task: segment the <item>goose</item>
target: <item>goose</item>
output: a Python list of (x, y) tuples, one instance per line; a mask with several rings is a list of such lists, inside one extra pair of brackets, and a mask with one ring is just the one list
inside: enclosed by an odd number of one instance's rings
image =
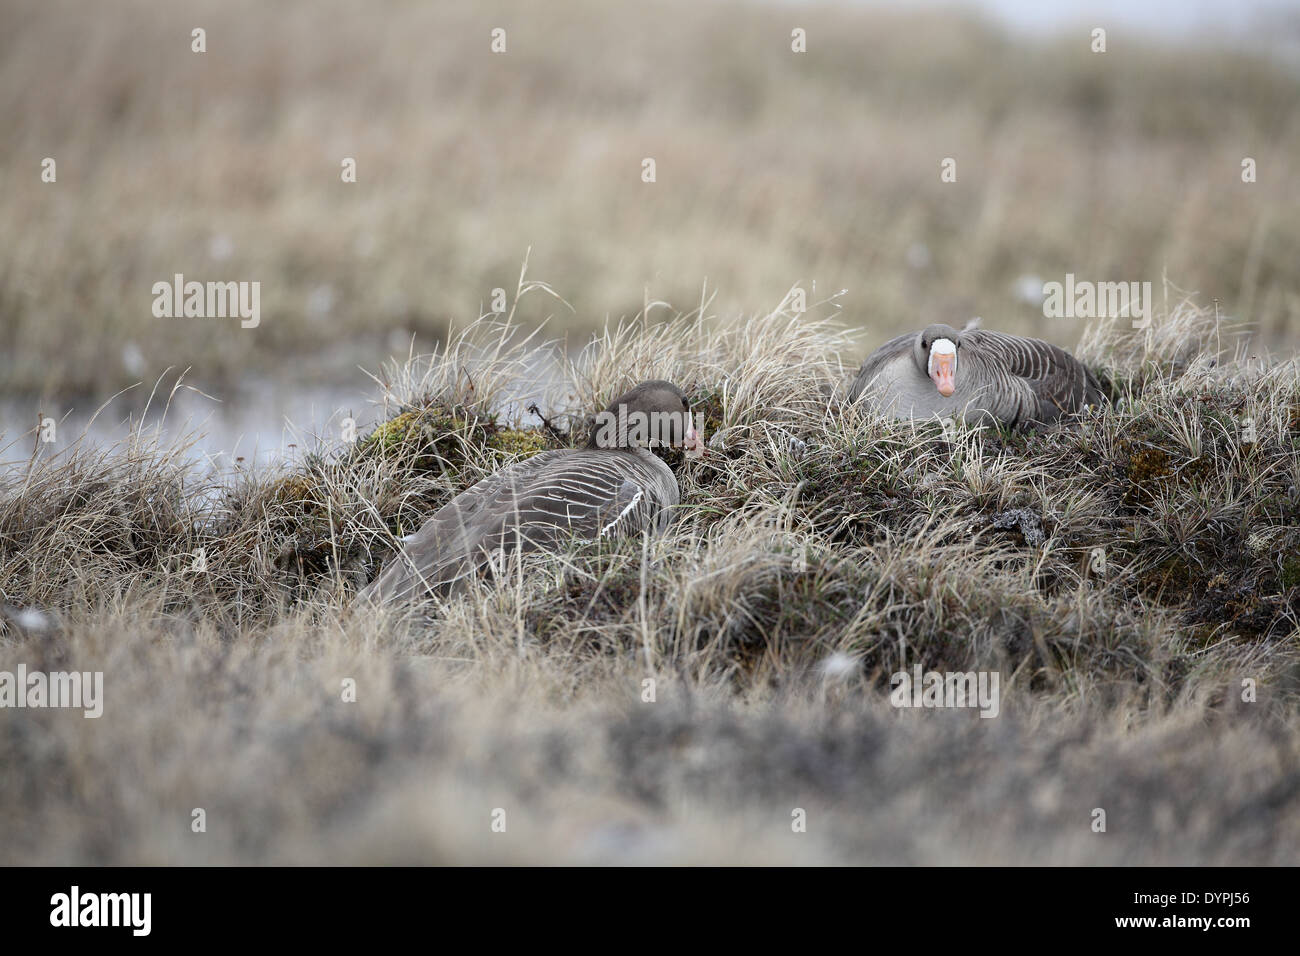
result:
[(1044, 341), (970, 326), (961, 332), (947, 325), (936, 323), (919, 332), (903, 334), (887, 342), (866, 359), (850, 385), (849, 401), (865, 398), (880, 411), (895, 418), (961, 417), (967, 424), (989, 424), (995, 422), (1009, 428), (1033, 424), (1047, 424), (1106, 400), (1095, 375), (1067, 351)]
[(376, 579), (360, 592), (357, 599), (378, 603), (411, 600), (429, 593), (448, 595), (487, 566), (499, 567), (502, 560), (516, 551), (553, 550), (569, 537), (592, 540), (638, 534), (643, 530), (662, 531), (680, 495), (676, 478), (666, 463), (647, 449), (660, 445), (682, 446), (694, 452), (702, 448), (700, 437), (691, 425), (689, 405), (682, 390), (668, 381), (644, 381), (617, 399), (596, 418), (596, 427), (586, 447), (544, 452), (499, 470), (456, 496), (426, 521), (420, 529), (403, 540), (403, 547)]

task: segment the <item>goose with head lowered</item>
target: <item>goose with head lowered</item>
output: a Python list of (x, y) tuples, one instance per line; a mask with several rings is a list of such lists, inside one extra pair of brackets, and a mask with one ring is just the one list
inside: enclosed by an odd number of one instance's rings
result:
[(465, 490), (437, 511), (411, 536), (374, 581), (359, 593), (359, 600), (381, 603), (413, 600), (429, 594), (449, 594), (482, 571), (514, 553), (556, 549), (570, 538), (593, 540), (662, 530), (679, 498), (678, 482), (668, 465), (648, 449), (658, 446), (679, 446), (695, 452), (703, 446), (691, 422), (689, 404), (683, 392), (670, 382), (645, 381), (621, 396), (596, 418), (596, 426), (586, 447), (547, 451), (506, 467)]
[(938, 324), (892, 339), (867, 358), (850, 385), (849, 401), (865, 400), (882, 413), (898, 419), (956, 417), (970, 424), (999, 424), (1005, 427), (1050, 423), (1106, 401), (1095, 374), (1064, 349), (1041, 340), (969, 327), (961, 332), (947, 325)]

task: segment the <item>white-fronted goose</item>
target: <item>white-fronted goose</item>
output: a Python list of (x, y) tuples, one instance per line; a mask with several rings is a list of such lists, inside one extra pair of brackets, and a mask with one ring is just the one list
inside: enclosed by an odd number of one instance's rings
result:
[(678, 482), (668, 466), (646, 448), (661, 444), (698, 449), (701, 441), (690, 421), (689, 405), (682, 391), (667, 381), (648, 381), (634, 387), (598, 416), (592, 438), (584, 448), (548, 451), (506, 467), (464, 491), (434, 514), (417, 532), (404, 540), (402, 552), (394, 556), (381, 574), (358, 595), (361, 600), (400, 602), (431, 593), (445, 594), (486, 567), (516, 552), (554, 549), (571, 536), (589, 540), (640, 533), (643, 529), (662, 530), (679, 498)]
[(896, 336), (866, 359), (850, 386), (849, 401), (865, 399), (881, 412), (896, 418), (961, 417), (969, 424), (999, 423), (1007, 427), (1037, 423), (1046, 424), (1105, 400), (1094, 373), (1063, 349), (1041, 340), (980, 329), (959, 330), (938, 323), (920, 332)]

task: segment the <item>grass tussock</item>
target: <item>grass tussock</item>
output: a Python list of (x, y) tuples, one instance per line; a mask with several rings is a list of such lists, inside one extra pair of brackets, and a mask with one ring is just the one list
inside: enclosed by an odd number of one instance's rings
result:
[[(1140, 331), (1111, 324), (1091, 330), (1080, 351), (1110, 385), (1114, 401), (1074, 425), (1016, 434), (886, 421), (841, 404), (851, 342), (829, 302), (732, 321), (709, 315), (707, 298), (695, 311), (611, 324), (574, 358), (505, 321), (479, 320), (434, 354), (392, 364), (375, 375), (380, 422), (276, 471), (216, 473), (141, 433), (114, 450), (75, 449), (8, 468), (0, 501), (0, 664), (105, 671), (106, 717), (42, 711), (0, 721), (0, 782), (0, 809), (13, 824), (7, 862), (464, 861), (1281, 862), (1300, 849), (1300, 736), (1300, 371), (1295, 363), (1247, 357), (1213, 313), (1185, 300)], [(451, 496), (509, 461), (584, 440), (592, 412), (638, 380), (675, 380), (706, 417), (707, 455), (674, 462), (683, 502), (667, 534), (530, 556), (449, 601), (362, 615), (350, 602), (394, 544)], [(999, 717), (889, 707), (891, 674), (923, 670), (997, 672), (1002, 686)], [(789, 829), (796, 806), (819, 821), (806, 841)], [(511, 839), (496, 840), (489, 828), (494, 807), (508, 810)], [(1110, 838), (1089, 831), (1095, 807), (1108, 810)], [(208, 811), (209, 833), (190, 833), (191, 808)], [(356, 703), (342, 701), (342, 681), (356, 681)]]

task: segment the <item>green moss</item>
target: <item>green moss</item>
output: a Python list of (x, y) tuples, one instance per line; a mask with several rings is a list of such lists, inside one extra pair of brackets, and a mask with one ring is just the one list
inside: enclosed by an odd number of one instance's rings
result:
[(278, 504), (287, 506), (292, 505), (304, 505), (307, 511), (313, 509), (320, 504), (320, 488), (313, 477), (305, 474), (291, 474), (277, 481), (272, 487), (270, 494), (271, 499)]
[(1142, 488), (1147, 488), (1156, 483), (1166, 480), (1173, 474), (1168, 453), (1159, 448), (1146, 448), (1133, 453), (1130, 457), (1126, 472), (1131, 483)]
[(420, 413), (416, 411), (407, 411), (381, 424), (363, 441), (363, 445), (374, 447), (387, 451), (392, 449), (409, 440), (420, 421)]
[(1175, 603), (1185, 599), (1189, 591), (1198, 582), (1198, 576), (1190, 564), (1182, 558), (1176, 556), (1167, 559), (1143, 575), (1140, 582), (1143, 590), (1151, 596), (1162, 595), (1167, 602)]
[(1280, 582), (1283, 590), (1288, 590), (1292, 588), (1300, 586), (1300, 557), (1293, 556), (1287, 559), (1283, 563), (1280, 578)]
[(691, 412), (693, 418), (703, 417), (703, 436), (706, 441), (725, 427), (725, 408), (723, 404), (721, 390), (714, 390), (691, 395)]
[(1215, 475), (1215, 467), (1211, 458), (1205, 454), (1178, 464), (1169, 450), (1156, 446), (1135, 447), (1133, 442), (1123, 441), (1117, 446), (1120, 451), (1129, 455), (1123, 471), (1131, 486), (1125, 491), (1125, 500), (1131, 503), (1151, 500), (1167, 489), (1175, 485), (1194, 489)]
[[(1124, 468), (1124, 473), (1130, 485), (1124, 492), (1124, 500), (1129, 503), (1148, 502), (1157, 497), (1168, 484), (1173, 474), (1169, 453), (1160, 448), (1156, 447), (1143, 447), (1131, 452)], [(1123, 443), (1122, 450), (1129, 443)]]
[(1180, 479), (1193, 486), (1199, 485), (1215, 474), (1214, 462), (1208, 457), (1203, 455), (1186, 464), (1179, 472)]
[(404, 446), (435, 444), (458, 433), (470, 431), (476, 423), (464, 417), (434, 409), (423, 409), (404, 412), (377, 427), (363, 442), (367, 447), (385, 452), (393, 451)]
[(495, 452), (500, 453), (501, 457), (511, 459), (529, 458), (548, 448), (552, 444), (546, 434), (538, 429), (503, 429), (490, 435), (486, 445)]
[(389, 459), (401, 459), (414, 471), (440, 471), (460, 469), (466, 457), (466, 446), (486, 448), (499, 430), (494, 417), (482, 417), (461, 408), (449, 408), (435, 404), (423, 408), (408, 410), (381, 424), (357, 445), (357, 455), (376, 455)]

